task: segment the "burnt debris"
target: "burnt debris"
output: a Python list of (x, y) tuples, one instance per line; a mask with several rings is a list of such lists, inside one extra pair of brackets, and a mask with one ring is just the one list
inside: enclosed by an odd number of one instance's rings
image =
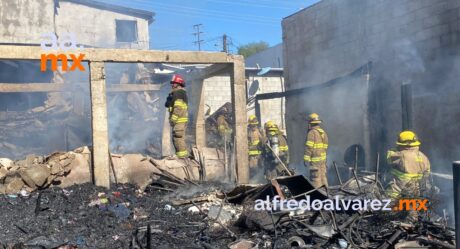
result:
[(455, 248), (454, 230), (448, 227), (444, 219), (430, 212), (426, 212), (413, 219), (408, 212), (351, 211), (311, 211), (298, 209), (290, 210), (255, 210), (255, 200), (272, 200), (276, 196), (286, 199), (305, 200), (306, 194), (313, 200), (327, 200), (339, 195), (342, 199), (379, 198), (384, 196), (383, 190), (371, 175), (357, 175), (339, 186), (314, 188), (304, 176), (281, 177), (263, 185), (244, 185), (234, 186), (188, 180), (163, 172), (159, 177), (142, 191), (137, 186), (118, 184), (109, 190), (88, 184), (77, 185), (62, 189), (52, 188), (36, 191), (26, 195), (0, 195), (1, 222), (0, 248), (175, 248), (268, 248), (403, 248), (409, 246), (413, 248)]

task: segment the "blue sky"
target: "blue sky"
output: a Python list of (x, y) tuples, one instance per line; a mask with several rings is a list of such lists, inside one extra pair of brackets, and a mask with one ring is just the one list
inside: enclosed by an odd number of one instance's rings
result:
[(194, 43), (197, 38), (193, 35), (194, 31), (193, 24), (203, 24), (200, 28), (203, 33), (201, 39), (205, 41), (201, 50), (212, 51), (220, 51), (222, 47), (222, 37), (225, 32), (229, 38), (231, 52), (236, 52), (236, 46), (256, 41), (266, 41), (272, 46), (282, 42), (281, 19), (292, 14), (319, 1), (320, 0), (171, 0), (167, 1), (163, 0), (98, 0), (103, 2), (156, 12), (155, 21), (150, 26), (150, 48), (165, 50), (199, 50)]

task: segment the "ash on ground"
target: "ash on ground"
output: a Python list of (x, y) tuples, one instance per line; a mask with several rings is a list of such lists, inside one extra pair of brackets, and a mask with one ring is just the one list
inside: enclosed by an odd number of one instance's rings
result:
[[(235, 240), (234, 235), (216, 222), (211, 221), (208, 215), (219, 218), (219, 223), (234, 219), (242, 209), (229, 204), (221, 205), (221, 200), (208, 191), (219, 193), (216, 186), (206, 185), (188, 187), (186, 192), (181, 188), (176, 191), (178, 195), (187, 196), (202, 194), (207, 200), (204, 205), (202, 200), (193, 201), (190, 205), (173, 205), (171, 193), (155, 190), (140, 192), (134, 187), (129, 185), (119, 185), (109, 190), (97, 187), (91, 184), (73, 186), (67, 189), (53, 188), (38, 191), (30, 194), (25, 193), (17, 195), (0, 195), (0, 231), (0, 248), (149, 248), (204, 248), (223, 248)], [(150, 245), (147, 245), (148, 236), (146, 229), (150, 230)]]

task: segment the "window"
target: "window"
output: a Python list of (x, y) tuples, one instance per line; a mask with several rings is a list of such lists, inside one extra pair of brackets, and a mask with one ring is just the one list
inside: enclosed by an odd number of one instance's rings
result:
[(116, 41), (119, 42), (137, 42), (137, 22), (135, 21), (121, 20), (116, 20)]

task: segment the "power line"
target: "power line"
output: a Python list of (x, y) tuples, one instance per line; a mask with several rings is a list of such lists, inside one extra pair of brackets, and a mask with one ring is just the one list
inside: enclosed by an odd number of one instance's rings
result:
[[(221, 11), (205, 9), (201, 8), (189, 7), (180, 5), (168, 4), (160, 3), (157, 2), (148, 4), (154, 8), (162, 7), (164, 8), (168, 8), (172, 10), (177, 10), (179, 9), (184, 10), (190, 12), (196, 12), (202, 15), (202, 14), (207, 15), (211, 14), (213, 15), (217, 15), (221, 17), (226, 16), (234, 18), (247, 18), (248, 16), (249, 15), (236, 14), (232, 11), (234, 10), (225, 11)], [(273, 18), (265, 16), (261, 16), (251, 15), (249, 16), (255, 18), (251, 20), (275, 21), (280, 21), (276, 18)], [(145, 2), (145, 0), (132, 0), (134, 1), (141, 2)]]
[(256, 24), (254, 23), (263, 24), (269, 26), (274, 26), (272, 24), (278, 24), (281, 20), (277, 18), (272, 18), (263, 16), (247, 15), (241, 15), (220, 11), (210, 10), (197, 8), (187, 7), (176, 5), (171, 5), (159, 3), (154, 3), (148, 2), (141, 0), (131, 0), (136, 3), (137, 1), (138, 5), (150, 8), (154, 10), (155, 9), (165, 10), (169, 12), (169, 14), (173, 14), (187, 16), (192, 16), (199, 15), (200, 18), (206, 17), (210, 17), (210, 19), (219, 20), (223, 20), (233, 22), (240, 22), (249, 23)]
[(202, 39), (201, 41), (200, 36), (203, 32), (200, 31), (200, 26), (201, 28), (202, 24), (197, 24), (192, 26), (197, 30), (195, 31), (197, 32), (193, 33), (196, 37), (197, 39), (198, 40), (193, 43), (198, 45), (198, 50), (201, 51), (201, 43), (205, 41), (203, 40)]
[(264, 8), (279, 9), (287, 10), (291, 10), (294, 8), (276, 6), (274, 5), (262, 5), (258, 3), (238, 2), (233, 1), (215, 0), (206, 0), (209, 2), (213, 2), (222, 4), (235, 5), (233, 4), (238, 5), (252, 7)]
[(225, 14), (216, 14), (191, 11), (187, 10), (177, 9), (173, 9), (165, 7), (156, 7), (156, 9), (163, 10), (170, 12), (169, 14), (173, 15), (177, 15), (195, 17), (205, 19), (205, 18), (215, 20), (231, 22), (236, 22), (252, 24), (256, 24), (268, 26), (274, 26), (281, 23), (281, 19), (277, 20), (273, 19), (270, 20), (256, 19), (246, 16), (232, 16)]

